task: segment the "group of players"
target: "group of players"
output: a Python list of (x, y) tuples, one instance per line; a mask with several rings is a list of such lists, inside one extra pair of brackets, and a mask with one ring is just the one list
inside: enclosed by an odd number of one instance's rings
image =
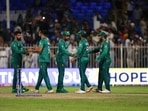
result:
[[(77, 34), (79, 41), (77, 49), (77, 52), (74, 54), (70, 52), (67, 50), (68, 46), (67, 41), (69, 40), (70, 36), (70, 32), (68, 31), (64, 31), (60, 34), (62, 34), (62, 38), (58, 41), (58, 49), (56, 55), (56, 60), (58, 71), (59, 72), (56, 93), (68, 93), (68, 92), (64, 87), (63, 83), (64, 75), (66, 64), (66, 60), (67, 56), (71, 56), (72, 57), (71, 62), (75, 62), (76, 60), (78, 61), (78, 65), (80, 77), (80, 89), (75, 93), (82, 94), (87, 93), (93, 90), (93, 87), (89, 82), (89, 81), (85, 73), (87, 66), (89, 62), (89, 54), (99, 52), (99, 54), (96, 58), (96, 62), (98, 62), (99, 66), (98, 84), (96, 89), (94, 91), (98, 93), (110, 93), (110, 81), (109, 68), (111, 63), (110, 52), (110, 45), (108, 40), (107, 39), (108, 34), (107, 32), (102, 30), (98, 35), (100, 38), (101, 43), (98, 47), (92, 50), (89, 50), (89, 45), (86, 37), (87, 37), (85, 30), (79, 30)], [(12, 43), (11, 42), (12, 57), (11, 62), (13, 69), (14, 67), (14, 72), (12, 88), (12, 93), (16, 93), (17, 91), (17, 79), (18, 69), (20, 74), (22, 72), (20, 72), (22, 61), (22, 55), (24, 54), (28, 54), (32, 52), (37, 53), (39, 53), (39, 74), (37, 82), (34, 90), (32, 90), (36, 93), (39, 93), (39, 89), (42, 81), (44, 79), (46, 85), (48, 90), (47, 89), (46, 93), (52, 93), (54, 92), (51, 85), (47, 70), (49, 62), (50, 62), (50, 43), (47, 36), (48, 31), (44, 25), (41, 25), (39, 31), (39, 37), (41, 38), (39, 42), (38, 47), (37, 45), (32, 48), (27, 48), (26, 50), (23, 46), (23, 44), (21, 41), (21, 31), (15, 31), (14, 33), (15, 37)], [(22, 92), (26, 92), (30, 90), (29, 89), (22, 86), (21, 84), (22, 90)], [(105, 85), (105, 89), (103, 91), (102, 87), (104, 81)], [(85, 89), (85, 84), (87, 87), (87, 89)]]

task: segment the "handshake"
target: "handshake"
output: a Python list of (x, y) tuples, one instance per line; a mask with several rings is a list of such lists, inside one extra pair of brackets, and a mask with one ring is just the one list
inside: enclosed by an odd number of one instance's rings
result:
[(33, 52), (33, 48), (29, 47), (30, 48), (26, 48), (26, 54), (28, 54), (32, 52)]
[(70, 61), (72, 62), (72, 63), (76, 61), (77, 57), (76, 54), (72, 54), (72, 57)]
[(26, 48), (26, 54), (28, 54), (36, 51), (37, 47), (35, 44), (33, 47)]

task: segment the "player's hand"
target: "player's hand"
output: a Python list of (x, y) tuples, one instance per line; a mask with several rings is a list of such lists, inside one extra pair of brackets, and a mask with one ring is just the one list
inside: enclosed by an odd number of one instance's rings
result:
[(35, 50), (39, 47), (37, 45), (33, 45), (33, 49)]
[(76, 54), (72, 54), (72, 57), (76, 57)]
[(25, 50), (29, 53), (32, 52), (32, 48), (28, 48)]
[(72, 64), (75, 60), (76, 62), (76, 57), (72, 57), (70, 61), (71, 61)]

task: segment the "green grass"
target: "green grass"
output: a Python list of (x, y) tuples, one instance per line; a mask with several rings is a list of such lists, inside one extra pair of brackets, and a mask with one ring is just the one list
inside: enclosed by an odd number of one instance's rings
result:
[[(0, 111), (147, 111), (148, 109), (148, 87), (146, 86), (118, 86), (114, 87), (111, 87), (113, 93), (109, 94), (103, 94), (91, 92), (86, 94), (76, 94), (73, 92), (80, 88), (76, 87), (66, 87), (66, 89), (70, 92), (66, 94), (56, 94), (58, 93), (50, 94), (43, 94), (46, 89), (45, 87), (41, 87), (40, 90), (42, 97), (16, 97), (15, 94), (11, 94), (11, 88), (9, 87), (0, 87)], [(55, 86), (54, 89), (55, 91)], [(33, 92), (28, 92), (31, 93)]]

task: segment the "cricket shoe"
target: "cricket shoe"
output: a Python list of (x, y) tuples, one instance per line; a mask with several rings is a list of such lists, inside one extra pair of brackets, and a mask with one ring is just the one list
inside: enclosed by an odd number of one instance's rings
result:
[(58, 89), (57, 88), (56, 93), (68, 93), (68, 91), (63, 88), (62, 89)]
[(81, 94), (85, 94), (87, 92), (85, 91), (84, 91), (80, 89), (81, 90), (79, 90), (74, 93)]
[(111, 93), (111, 91), (110, 91), (106, 89), (104, 90), (100, 93), (107, 94)]
[(27, 88), (23, 87), (22, 90), (23, 93), (28, 92), (30, 90)]
[(32, 91), (32, 92), (37, 93), (39, 93), (39, 90), (35, 89), (33, 90)]
[[(22, 88), (22, 93), (28, 92), (29, 90), (30, 89), (24, 88)], [(12, 93), (17, 93), (17, 89), (12, 89)]]
[(86, 91), (87, 94), (88, 92), (92, 91), (93, 87), (91, 85)]
[(92, 92), (101, 93), (102, 93), (102, 90), (96, 89)]
[(17, 89), (12, 89), (12, 93), (17, 93)]
[(52, 94), (50, 93), (54, 93), (54, 92), (52, 89), (47, 91), (44, 93)]

